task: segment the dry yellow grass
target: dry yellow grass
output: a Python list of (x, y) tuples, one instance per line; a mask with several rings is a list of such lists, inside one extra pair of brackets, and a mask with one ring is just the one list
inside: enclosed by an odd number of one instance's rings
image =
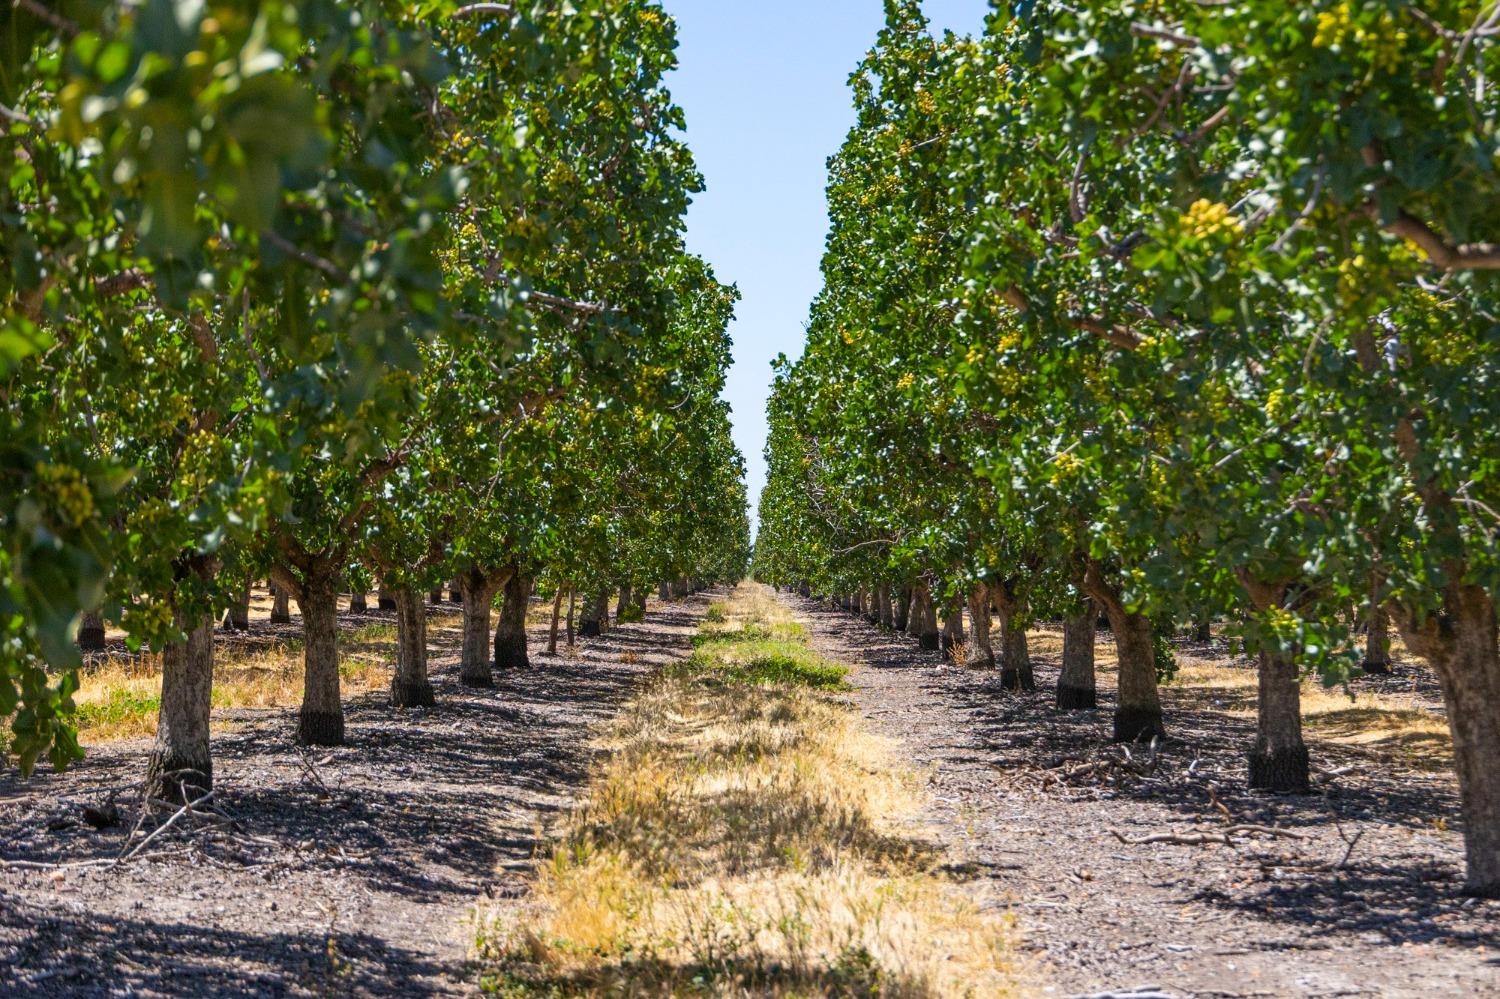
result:
[[(161, 659), (158, 654), (116, 655), (89, 664), (80, 674), (80, 689), (74, 696), (79, 739), (85, 746), (155, 735), (159, 708)], [(302, 694), (302, 655), (300, 642), (282, 641), (263, 647), (248, 647), (242, 640), (232, 637), (217, 641), (212, 703), (215, 711), (290, 707), (300, 703)], [(340, 634), (340, 673), (345, 694), (356, 694), (389, 686), (394, 656), (395, 624), (376, 620)], [(452, 614), (429, 617), (429, 632), (456, 629), (461, 620)]]
[(846, 702), (833, 692), (843, 673), (805, 647), (799, 628), (765, 589), (748, 585), (711, 612), (690, 665), (659, 676), (630, 706), (600, 744), (605, 753), (583, 803), (564, 820), (521, 913), (502, 908), (479, 914), (478, 948), (490, 989), (504, 995), (873, 995), (896, 996), (1004, 995), (1015, 991), (1010, 920), (985, 915), (936, 869), (940, 853), (912, 830), (922, 802), (918, 778), (896, 764), (892, 745), (868, 731)]

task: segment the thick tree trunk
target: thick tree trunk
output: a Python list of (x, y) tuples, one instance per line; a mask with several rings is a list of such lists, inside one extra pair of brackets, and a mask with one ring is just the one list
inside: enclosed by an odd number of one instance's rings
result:
[(304, 695), (299, 718), (298, 740), (308, 745), (335, 746), (344, 744), (344, 719), (342, 710), (337, 645), (337, 593), (333, 570), (314, 570), (304, 579), (298, 600), (303, 622), (304, 652)]
[(570, 649), (576, 645), (576, 586), (570, 583), (568, 591), (568, 609), (566, 619), (566, 640)]
[(1259, 662), (1259, 686), (1257, 738), (1249, 759), (1249, 787), (1282, 792), (1306, 793), (1310, 787), (1309, 754), (1303, 739), (1300, 705), (1300, 677), (1296, 662), (1289, 657), (1262, 651)]
[(1000, 626), (1000, 646), (1001, 686), (1008, 690), (1034, 691), (1036, 686), (1025, 628), (1025, 608), (1008, 583), (1002, 580), (990, 584), (988, 589)]
[(908, 633), (917, 638), (920, 648), (927, 650), (937, 650), (940, 646), (940, 638), (935, 609), (931, 596), (930, 587), (924, 582), (914, 586)]
[(248, 631), (250, 627), (250, 612), (251, 580), (247, 577), (241, 586), (235, 593), (234, 600), (226, 610), (223, 622), (224, 630), (235, 631)]
[(909, 627), (911, 605), (913, 600), (913, 590), (909, 588), (901, 588), (896, 593), (892, 616), (892, 627), (899, 632), (907, 632)]
[(78, 632), (77, 643), (81, 651), (88, 652), (94, 652), (103, 651), (106, 647), (106, 629), (104, 619), (98, 611), (91, 611), (83, 614)]
[(1450, 581), (1445, 590), (1442, 613), (1419, 621), (1404, 613), (1398, 618), (1407, 645), (1432, 665), (1440, 680), (1448, 716), (1460, 789), (1466, 846), (1466, 892), (1484, 897), (1500, 899), (1500, 655), (1497, 651), (1496, 605), (1482, 587), (1462, 584), (1464, 565), (1445, 566)]
[(968, 666), (980, 668), (993, 668), (997, 663), (991, 639), (991, 610), (988, 587), (981, 582), (968, 595), (969, 628), (968, 649)]
[(368, 606), (367, 593), (363, 591), (352, 593), (350, 602), (349, 613), (352, 615), (360, 615), (368, 613)]
[(561, 612), (564, 589), (560, 584), (556, 590), (552, 607), (547, 652), (554, 655), (557, 651), (561, 618)]
[(393, 707), (429, 707), (435, 704), (434, 692), (428, 679), (426, 637), (427, 614), (418, 592), (408, 587), (396, 589), (398, 638), (397, 643), (397, 666), (392, 679), (391, 702)]
[(1205, 643), (1211, 641), (1212, 636), (1211, 627), (1211, 623), (1208, 619), (1204, 619), (1197, 622), (1194, 629), (1193, 638), (1194, 642)]
[(1118, 661), (1118, 701), (1114, 719), (1114, 742), (1128, 742), (1165, 736), (1155, 663), (1154, 639), (1151, 621), (1143, 615), (1127, 612), (1118, 590), (1106, 579), (1100, 564), (1090, 561), (1084, 579), (1086, 591), (1103, 610), (1115, 637)]
[(287, 624), (291, 623), (290, 606), (290, 595), (286, 589), (273, 583), (271, 587), (272, 607), (270, 618), (271, 624)]
[(1059, 679), (1057, 693), (1057, 706), (1064, 710), (1090, 710), (1097, 707), (1095, 647), (1097, 612), (1090, 601), (1081, 612), (1067, 616), (1063, 624), (1062, 670)]
[(526, 628), (526, 617), (532, 585), (531, 579), (519, 572), (512, 572), (504, 587), (503, 601), (495, 635), (495, 668), (503, 670), (529, 668)]
[(584, 638), (597, 637), (603, 634), (604, 620), (608, 614), (608, 604), (609, 592), (601, 589), (585, 602), (578, 629), (579, 635)]
[(377, 606), (380, 611), (392, 611), (397, 610), (396, 600), (392, 592), (382, 585), (377, 591)]
[(448, 602), (455, 604), (462, 604), (462, 594), (460, 582), (456, 578), (447, 582), (446, 587), (448, 591)]
[(428, 596), (429, 604), (434, 605), (442, 604), (443, 599), (443, 591), (440, 586), (430, 592)]
[(893, 613), (891, 587), (883, 584), (876, 590), (877, 616), (877, 623), (882, 627), (888, 629), (893, 627)]
[(662, 601), (668, 601), (671, 597), (671, 593), (670, 584), (666, 582), (660, 582), (658, 589), (658, 599)]
[(1390, 641), (1390, 618), (1384, 603), (1376, 603), (1369, 610), (1367, 620), (1365, 655), (1360, 667), (1367, 673), (1382, 675), (1391, 673)]
[(954, 609), (945, 615), (940, 640), (940, 644), (945, 657), (950, 660), (956, 660), (961, 653), (966, 654), (962, 648), (965, 638), (963, 620), (963, 613), (961, 609)]
[(161, 695), (157, 731), (147, 766), (146, 796), (179, 805), (195, 800), (213, 788), (213, 773), (210, 745), (210, 729), (214, 628), (212, 618), (208, 617), (192, 625), (177, 611), (177, 626), (187, 632), (186, 641), (169, 643), (163, 651)]
[(503, 577), (497, 579), (475, 567), (461, 573), (460, 582), (463, 605), (463, 625), (460, 680), (463, 685), (478, 688), (493, 687), (490, 652), (490, 614), (495, 594)]

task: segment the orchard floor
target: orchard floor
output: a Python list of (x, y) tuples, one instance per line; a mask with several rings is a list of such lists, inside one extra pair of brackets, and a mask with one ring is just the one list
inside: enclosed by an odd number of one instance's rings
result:
[[(375, 690), (347, 700), (348, 746), (302, 753), (294, 746), (295, 712), (284, 710), (232, 711), (232, 729), (215, 735), (217, 804), (237, 822), (171, 831), (162, 837), (162, 854), (124, 864), (51, 870), (0, 867), (0, 996), (237, 995), (406, 996), (471, 994), (474, 990), (465, 961), (472, 934), (470, 911), (483, 897), (519, 892), (547, 817), (568, 805), (591, 767), (590, 729), (613, 716), (648, 670), (686, 654), (709, 597), (653, 605), (647, 620), (580, 643), (572, 656), (532, 653), (532, 668), (498, 676), (495, 690), (468, 690), (457, 683), (459, 631), (435, 628), (429, 635), (437, 709), (395, 712)], [(0, 858), (37, 862), (90, 860), (117, 856), (136, 818), (148, 739), (102, 746), (66, 775), (0, 776)], [(84, 805), (101, 805), (113, 796), (122, 809), (124, 826), (97, 831), (79, 820)], [(531, 649), (545, 649), (545, 634), (533, 628)]]
[[(1174, 997), (1384, 996), (1399, 997), (1500, 996), (1500, 904), (1460, 896), (1462, 852), (1455, 784), (1448, 775), (1410, 769), (1361, 748), (1312, 743), (1315, 765), (1334, 772), (1312, 796), (1261, 796), (1246, 792), (1244, 753), (1253, 738), (1254, 719), (1227, 714), (1187, 689), (1163, 688), (1171, 738), (1155, 756), (1139, 748), (1130, 760), (1109, 744), (1111, 702), (1092, 712), (1056, 711), (1050, 691), (1060, 666), (1055, 657), (1036, 656), (1039, 693), (1002, 692), (994, 670), (946, 668), (939, 655), (854, 617), (784, 593), (821, 653), (851, 666), (856, 703), (879, 731), (904, 743), (912, 762), (930, 772), (933, 827), (964, 861), (957, 870), (981, 898), (1001, 898), (1014, 912), (1037, 965), (1032, 995), (1057, 997), (1152, 988)], [(1215, 796), (1235, 823), (1271, 826), (1298, 836), (1248, 835), (1234, 845), (1127, 845), (1118, 839), (1228, 828)]]

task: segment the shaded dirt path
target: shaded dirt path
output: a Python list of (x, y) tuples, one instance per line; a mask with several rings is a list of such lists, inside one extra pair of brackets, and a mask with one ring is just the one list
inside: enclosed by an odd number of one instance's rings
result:
[[(53, 871), (0, 868), (0, 993), (8, 996), (237, 995), (452, 995), (472, 993), (464, 960), (471, 937), (468, 913), (485, 895), (516, 891), (546, 817), (568, 805), (590, 768), (589, 729), (613, 716), (647, 670), (686, 654), (709, 597), (701, 596), (671, 604), (654, 604), (647, 620), (580, 644), (573, 657), (532, 652), (532, 669), (500, 676), (493, 691), (470, 691), (457, 684), (459, 632), (435, 629), (429, 636), (438, 709), (396, 712), (376, 693), (346, 702), (349, 746), (302, 755), (293, 747), (294, 711), (239, 712), (235, 729), (214, 738), (219, 802), (242, 826), (236, 835), (169, 842), (167, 855), (126, 865)], [(93, 830), (78, 820), (82, 807), (118, 793), (129, 825), (149, 743), (137, 740), (100, 749), (67, 775), (0, 779), (0, 855), (11, 860), (84, 860), (118, 855), (127, 829)], [(533, 630), (532, 650), (545, 649), (545, 634)]]
[[(856, 702), (878, 730), (905, 743), (915, 764), (929, 768), (934, 828), (965, 862), (959, 870), (981, 898), (1007, 898), (1038, 961), (1036, 994), (1061, 996), (1153, 986), (1179, 997), (1362, 996), (1500, 996), (1500, 904), (1460, 897), (1461, 837), (1438, 820), (1454, 822), (1458, 811), (1452, 779), (1417, 773), (1392, 774), (1361, 750), (1316, 745), (1313, 753), (1327, 769), (1354, 768), (1313, 796), (1271, 797), (1246, 793), (1244, 753), (1253, 736), (1253, 721), (1211, 710), (1179, 690), (1164, 690), (1172, 739), (1149, 765), (1107, 746), (1111, 703), (1094, 712), (1063, 714), (1051, 706), (1059, 662), (1036, 655), (1039, 694), (1003, 693), (996, 672), (945, 668), (939, 655), (849, 615), (785, 594), (822, 653), (852, 666)], [(1210, 798), (1211, 786), (1236, 822), (1277, 826), (1301, 838), (1255, 837), (1236, 846), (1125, 845), (1116, 837), (1225, 828), (1225, 820)]]

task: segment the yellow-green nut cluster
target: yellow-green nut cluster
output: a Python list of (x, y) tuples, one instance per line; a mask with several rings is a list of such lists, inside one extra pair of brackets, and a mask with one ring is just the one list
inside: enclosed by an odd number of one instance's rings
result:
[(1373, 27), (1356, 23), (1351, 3), (1345, 2), (1318, 14), (1313, 42), (1314, 47), (1350, 54), (1350, 50), (1362, 50), (1368, 53), (1372, 64), (1377, 70), (1392, 71), (1399, 69), (1408, 34), (1397, 28), (1388, 12), (1382, 11)]
[(40, 493), (50, 498), (61, 519), (67, 526), (80, 527), (94, 514), (95, 506), (91, 490), (78, 470), (70, 466), (46, 463), (36, 465), (35, 473)]
[(1243, 228), (1239, 218), (1231, 213), (1228, 206), (1221, 202), (1211, 202), (1206, 199), (1199, 199), (1190, 206), (1186, 214), (1181, 216), (1181, 224), (1188, 234), (1197, 239), (1207, 239), (1223, 234), (1237, 236), (1243, 234)]

